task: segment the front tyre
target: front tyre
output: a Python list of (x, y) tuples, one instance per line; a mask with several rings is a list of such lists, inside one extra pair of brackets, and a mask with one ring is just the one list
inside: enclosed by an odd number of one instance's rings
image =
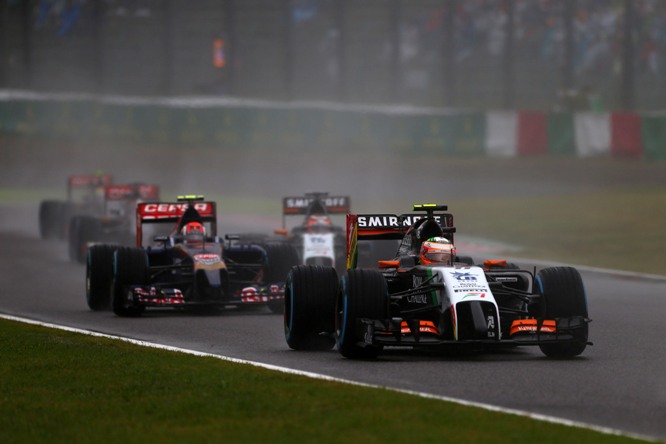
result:
[(149, 283), (149, 276), (148, 259), (146, 254), (141, 248), (121, 247), (114, 253), (114, 269), (112, 287), (112, 309), (116, 315), (124, 317), (137, 317), (144, 311), (144, 307), (135, 305), (133, 298), (133, 294), (130, 285), (145, 285)]
[(300, 265), (292, 268), (288, 274), (285, 286), (284, 319), (285, 338), (289, 347), (295, 350), (330, 350), (335, 344), (335, 340), (332, 335), (335, 327), (335, 305), (338, 292), (338, 278), (335, 269), (331, 267)]
[(579, 325), (573, 330), (575, 338), (572, 342), (563, 343), (541, 344), (539, 346), (543, 353), (547, 356), (555, 358), (571, 358), (579, 355), (585, 350), (588, 340), (588, 328), (587, 321), (588, 315), (586, 295), (581, 276), (575, 268), (569, 267), (552, 267), (541, 270), (537, 275), (536, 281), (538, 290), (543, 299), (542, 314), (545, 319), (578, 319)]
[(110, 308), (114, 262), (114, 253), (117, 247), (106, 245), (94, 245), (88, 251), (86, 267), (86, 300), (90, 309), (94, 311), (104, 310)]
[(359, 331), (357, 320), (364, 318), (372, 320), (389, 318), (389, 301), (387, 285), (384, 277), (379, 271), (371, 269), (351, 269), (343, 276), (336, 307), (336, 329), (337, 347), (340, 353), (347, 358), (360, 359), (367, 359), (376, 358), (382, 350), (383, 346), (363, 343), (363, 331)]

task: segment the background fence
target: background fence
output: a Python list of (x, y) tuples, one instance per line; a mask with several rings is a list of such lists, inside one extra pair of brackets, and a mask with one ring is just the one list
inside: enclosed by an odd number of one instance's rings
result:
[(296, 103), (286, 105), (281, 103), (225, 101), (111, 99), (52, 97), (19, 94), (0, 97), (0, 133), (72, 139), (93, 144), (100, 140), (135, 146), (144, 144), (205, 147), (239, 153), (254, 149), (272, 150), (303, 155), (321, 150), (352, 154), (361, 150), (380, 153), (443, 154), (462, 156), (486, 155), (500, 157), (526, 156), (583, 157), (600, 156), (655, 160), (666, 160), (666, 115), (628, 112), (552, 112), (537, 111), (447, 112), (385, 107), (331, 106)]
[[(129, 0), (0, 0), (0, 89), (152, 96), (208, 95), (277, 100), (331, 101), (341, 103), (398, 104), (480, 110), (507, 109), (565, 110), (594, 109), (643, 111), (663, 109), (666, 102), (666, 1), (657, 0)], [(575, 96), (565, 94), (572, 89), (581, 93)]]

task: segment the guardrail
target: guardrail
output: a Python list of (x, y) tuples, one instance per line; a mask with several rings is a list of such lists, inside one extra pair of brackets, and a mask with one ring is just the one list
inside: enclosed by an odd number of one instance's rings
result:
[(229, 99), (216, 100), (197, 98), (153, 99), (35, 94), (24, 92), (0, 92), (0, 132), (32, 136), (40, 136), (139, 143), (277, 150), (281, 149), (313, 151), (331, 149), (352, 151), (362, 149), (479, 156), (484, 155), (503, 157), (534, 155), (573, 156), (623, 156), (653, 160), (666, 160), (666, 114), (613, 112), (609, 113), (580, 112), (500, 111), (479, 112), (407, 107), (378, 107), (324, 103), (284, 103)]

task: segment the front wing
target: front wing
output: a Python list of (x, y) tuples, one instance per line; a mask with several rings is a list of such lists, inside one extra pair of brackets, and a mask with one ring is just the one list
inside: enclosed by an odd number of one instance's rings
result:
[[(399, 318), (381, 320), (362, 318), (357, 320), (357, 338), (363, 338), (358, 345), (383, 346), (414, 346), (461, 345), (468, 344), (506, 346), (579, 342), (590, 320), (581, 316), (562, 318), (551, 320), (529, 320), (524, 329), (515, 330), (511, 333), (504, 333), (508, 337), (498, 338), (455, 340), (441, 337), (435, 325), (427, 321), (406, 321)], [(592, 345), (590, 341), (586, 341), (587, 345)]]
[(230, 294), (218, 299), (210, 299), (202, 301), (188, 300), (180, 289), (174, 288), (161, 288), (154, 286), (131, 286), (132, 294), (132, 302), (135, 306), (154, 307), (177, 307), (201, 305), (221, 306), (234, 305), (261, 305), (284, 300), (284, 285), (270, 285), (266, 286), (252, 285), (235, 291)]

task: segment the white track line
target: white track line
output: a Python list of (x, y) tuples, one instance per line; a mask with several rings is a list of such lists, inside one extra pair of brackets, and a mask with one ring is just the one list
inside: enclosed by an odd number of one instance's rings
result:
[(461, 399), (377, 385), (358, 382), (307, 371), (297, 370), (265, 363), (235, 358), (155, 343), (119, 336), (39, 321), (31, 319), (0, 313), (0, 319), (3, 319), (91, 336), (123, 341), (139, 346), (181, 353), (201, 357), (212, 357), (223, 361), (253, 366), (283, 373), (296, 375), (319, 380), (337, 382), (350, 385), (391, 391), (415, 396), (427, 399), (431, 399), (454, 403), (460, 405), (479, 408), (484, 410), (525, 417), (540, 421), (590, 430), (609, 435), (622, 436), (656, 443), (661, 441), (655, 438), (626, 432), (606, 427), (597, 426), (580, 422), (514, 409), (510, 409), (487, 404), (469, 401)]

